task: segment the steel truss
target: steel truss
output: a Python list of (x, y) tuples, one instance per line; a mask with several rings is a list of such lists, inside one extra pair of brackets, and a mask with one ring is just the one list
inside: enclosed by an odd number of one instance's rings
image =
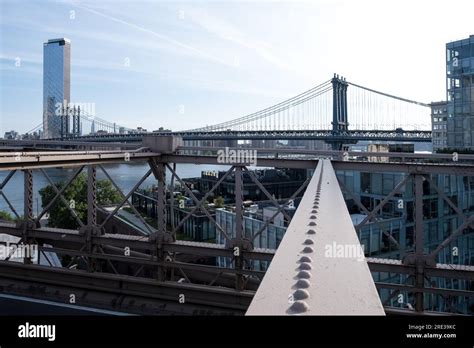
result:
[[(23, 153), (19, 162), (14, 153), (0, 153), (0, 170), (10, 170), (0, 186), (0, 194), (17, 219), (16, 223), (0, 223), (0, 232), (18, 237), (22, 243), (40, 245), (40, 257), (47, 258), (48, 252), (71, 256), (70, 268), (58, 268), (35, 265), (30, 258), (24, 258), (23, 264), (0, 260), (0, 277), (2, 283), (17, 284), (24, 292), (28, 284), (45, 285), (64, 289), (71, 286), (108, 295), (98, 306), (125, 309), (117, 300), (121, 296), (133, 296), (145, 299), (157, 298), (173, 306), (177, 301), (177, 295), (186, 294), (186, 304), (201, 309), (206, 306), (240, 313), (244, 312), (265, 273), (250, 269), (253, 260), (271, 261), (275, 250), (253, 248), (253, 240), (260, 235), (279, 213), (283, 213), (288, 221), (292, 220), (284, 211), (281, 204), (276, 201), (244, 163), (234, 163), (200, 201), (177, 174), (176, 164), (188, 163), (220, 165), (214, 156), (154, 153), (141, 150), (132, 151), (37, 153)], [(428, 277), (448, 277), (474, 281), (474, 266), (442, 265), (435, 262), (436, 255), (467, 228), (472, 228), (474, 216), (466, 216), (429, 178), (430, 174), (474, 175), (474, 165), (465, 163), (428, 163), (421, 159), (416, 162), (388, 163), (342, 160), (344, 152), (331, 152), (333, 169), (374, 172), (407, 173), (400, 183), (371, 212), (355, 198), (355, 202), (367, 216), (357, 229), (374, 221), (381, 209), (406, 183), (409, 177), (414, 180), (416, 246), (414, 254), (406, 254), (402, 260), (367, 259), (371, 271), (407, 274), (413, 277), (413, 284), (375, 283), (378, 288), (391, 289), (393, 297), (401, 290), (413, 292), (416, 298), (415, 311), (422, 313), (424, 295), (428, 293), (457, 296), (473, 296), (474, 292), (430, 287), (426, 283)], [(423, 251), (422, 184), (427, 180), (463, 221), (462, 225), (427, 256)], [(245, 172), (278, 209), (256, 234), (249, 238), (243, 233), (243, 182), (242, 177)], [(218, 224), (205, 207), (205, 202), (223, 181), (232, 175), (235, 181), (236, 233), (233, 237)], [(197, 210), (202, 211), (227, 240), (225, 245), (182, 241), (176, 240), (176, 233)], [(152, 173), (157, 183), (158, 209), (156, 228), (149, 225), (130, 202), (130, 197)], [(170, 229), (166, 224), (166, 204), (174, 208), (174, 199), (167, 203), (166, 190), (166, 172), (171, 173), (172, 180), (180, 183), (195, 205), (182, 220), (173, 222)], [(150, 168), (136, 183), (128, 193), (123, 192), (103, 166), (108, 163), (129, 163), (129, 161), (146, 161)], [(145, 226), (145, 231), (137, 231), (137, 235), (111, 234), (105, 233), (105, 225), (128, 203), (135, 214)], [(97, 172), (99, 168), (121, 195), (121, 202), (99, 222), (96, 214), (100, 208), (97, 203)], [(87, 170), (87, 220), (82, 221), (63, 196), (66, 189), (84, 170)], [(58, 201), (65, 205), (80, 226), (78, 230), (41, 227), (40, 220)], [(34, 217), (33, 211), (33, 170), (38, 170), (51, 185), (55, 193), (53, 200)], [(267, 167), (315, 169), (318, 159), (277, 158), (269, 156), (257, 159), (258, 166)], [(24, 176), (24, 204), (22, 217), (14, 207), (3, 190), (17, 171)], [(233, 260), (231, 268), (179, 261), (179, 256), (184, 254), (207, 257), (226, 257)], [(77, 168), (59, 189), (44, 169), (57, 166)], [(305, 191), (310, 178), (286, 201), (293, 200)], [(352, 198), (356, 196), (341, 183), (340, 188)], [(35, 290), (27, 295), (41, 298), (42, 294)], [(124, 254), (125, 249), (130, 250), (129, 256)]]

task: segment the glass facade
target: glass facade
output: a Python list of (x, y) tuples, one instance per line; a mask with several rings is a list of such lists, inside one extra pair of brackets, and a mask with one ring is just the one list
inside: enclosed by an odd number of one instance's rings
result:
[[(390, 200), (384, 206), (376, 221), (365, 225), (358, 231), (359, 240), (364, 246), (366, 256), (401, 259), (408, 253), (414, 251), (415, 243), (415, 234), (413, 181), (411, 177), (402, 189)], [(427, 179), (423, 185), (423, 213), (424, 251), (426, 255), (434, 250), (463, 223), (462, 219), (438, 193)], [(337, 176), (369, 211), (373, 210), (395, 187), (404, 178), (406, 174), (377, 173), (345, 171), (338, 171)], [(431, 175), (430, 180), (468, 217), (474, 214), (474, 176), (438, 175)], [(474, 265), (474, 230), (471, 226), (466, 229), (437, 255), (436, 262), (446, 264)], [(450, 311), (454, 309), (459, 313), (473, 313), (474, 299), (455, 296), (445, 298), (431, 294), (425, 297), (425, 309), (437, 311)], [(432, 278), (430, 280), (432, 286), (449, 289), (468, 290), (472, 285), (467, 281), (458, 279)], [(374, 281), (400, 283), (410, 283), (412, 279), (407, 279), (405, 275), (382, 273), (373, 273)], [(346, 195), (346, 202), (352, 216), (358, 217), (359, 223), (365, 216), (350, 198)], [(380, 293), (382, 300), (390, 298), (390, 291), (381, 288)], [(404, 303), (413, 303), (412, 294), (403, 293)], [(396, 296), (389, 302), (393, 306), (401, 306)]]
[(57, 104), (70, 103), (70, 40), (62, 38), (49, 40), (44, 44), (43, 51), (43, 137), (48, 138), (59, 137), (61, 134), (62, 120), (61, 112), (56, 112), (60, 109)]
[(448, 111), (447, 128), (447, 144), (450, 148), (474, 150), (474, 34), (468, 38), (446, 44), (446, 66)]
[[(278, 247), (286, 231), (286, 227), (281, 226), (277, 226), (271, 223), (254, 239), (253, 238), (265, 224), (265, 221), (260, 220), (245, 216), (243, 218), (243, 228), (244, 238), (246, 238), (253, 241), (254, 248), (275, 249)], [(236, 238), (235, 227), (235, 213), (222, 209), (216, 209), (216, 221), (231, 238)], [(253, 260), (250, 267), (255, 270), (265, 271), (267, 269), (268, 265), (266, 261)], [(217, 265), (221, 267), (229, 267), (233, 264), (231, 258), (221, 257), (217, 257)], [(216, 242), (219, 244), (226, 244), (226, 237), (218, 230), (216, 230)]]
[(447, 103), (443, 101), (441, 102), (437, 102), (431, 103), (431, 110), (432, 132), (432, 142), (434, 151), (441, 149), (447, 148), (447, 119), (448, 115), (447, 110)]

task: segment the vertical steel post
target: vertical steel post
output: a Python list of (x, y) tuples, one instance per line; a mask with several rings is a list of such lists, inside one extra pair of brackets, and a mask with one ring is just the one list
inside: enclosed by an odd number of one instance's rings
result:
[[(171, 184), (170, 203), (170, 215), (171, 229), (173, 232), (176, 226), (175, 222), (174, 209), (175, 198), (174, 197), (174, 186), (175, 174), (173, 173), (171, 179)], [(176, 163), (173, 163), (173, 172), (177, 172), (176, 171)]]
[(29, 221), (33, 220), (33, 180), (32, 171), (30, 170), (23, 170), (24, 174), (24, 219), (25, 221)]
[[(416, 271), (415, 276), (415, 284), (417, 288), (424, 288), (424, 242), (423, 219), (423, 175), (414, 175), (415, 193), (415, 262)], [(423, 292), (417, 292), (415, 296), (415, 310), (418, 312), (422, 312), (424, 308), (424, 296)]]
[(334, 76), (332, 80), (331, 79), (332, 84), (333, 94), (333, 115), (332, 128), (335, 133), (338, 129), (339, 109), (339, 81), (335, 73)]
[[(242, 257), (243, 247), (243, 191), (242, 170), (242, 166), (236, 166), (235, 171), (235, 213), (236, 215), (235, 226), (237, 246), (240, 249), (237, 256), (234, 252), (235, 260), (235, 268), (239, 270), (243, 269), (243, 255)], [(242, 274), (236, 273), (236, 290), (243, 290), (243, 281)]]
[(166, 173), (165, 171), (165, 167), (163, 163), (156, 163), (158, 177), (157, 180), (157, 189), (158, 187), (157, 193), (158, 197), (157, 198), (157, 219), (158, 217), (157, 224), (159, 233), (165, 233), (166, 231), (166, 188), (165, 177)]
[[(23, 223), (22, 240), (25, 244), (29, 244), (30, 240), (28, 234), (28, 228), (32, 227), (34, 218), (33, 217), (33, 179), (32, 170), (26, 169), (28, 170), (23, 170), (24, 176), (24, 214)], [(22, 261), (26, 264), (32, 263), (31, 256), (29, 253), (25, 253), (25, 256)]]
[(342, 101), (342, 120), (344, 124), (343, 126), (345, 131), (347, 131), (349, 123), (348, 122), (348, 112), (347, 95), (348, 83), (344, 81), (342, 85), (343, 94)]
[(343, 101), (344, 95), (344, 89), (343, 84), (339, 78), (338, 83), (338, 94), (339, 92), (338, 101), (338, 122), (337, 127), (338, 131), (341, 131), (343, 126), (343, 122), (344, 114), (343, 115), (344, 109)]
[[(97, 247), (93, 245), (92, 241), (92, 237), (99, 232), (97, 228), (97, 196), (96, 167), (93, 165), (89, 165), (87, 169), (87, 223), (85, 229), (86, 245), (88, 252), (93, 253), (98, 252)], [(88, 271), (93, 272), (98, 270), (99, 265), (96, 259), (92, 258), (88, 258)]]
[(97, 207), (96, 196), (97, 192), (96, 181), (96, 168), (93, 164), (88, 167), (88, 174), (87, 197), (87, 225), (91, 226), (95, 226), (97, 223)]
[[(158, 234), (164, 237), (166, 230), (166, 169), (164, 164), (160, 162), (161, 163), (156, 163), (157, 193), (157, 230)], [(162, 240), (157, 239), (158, 242), (157, 247), (157, 257), (159, 261), (164, 261), (164, 254), (162, 246)], [(162, 266), (158, 266), (158, 280), (162, 281), (165, 277), (165, 270)]]

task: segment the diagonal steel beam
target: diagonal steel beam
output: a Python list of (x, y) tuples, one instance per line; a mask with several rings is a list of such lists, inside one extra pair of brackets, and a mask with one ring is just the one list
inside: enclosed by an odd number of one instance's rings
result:
[(10, 209), (19, 220), (20, 218), (20, 217), (16, 210), (8, 199), (6, 195), (0, 189), (0, 195), (2, 196), (9, 207)]
[[(348, 194), (350, 198), (354, 201), (359, 208), (363, 210), (363, 212), (367, 215), (371, 214), (370, 213), (367, 209), (360, 201), (347, 187), (341, 180), (337, 177), (338, 182), (342, 190)], [(383, 234), (387, 236), (399, 249), (400, 250), (401, 248), (399, 243), (390, 233), (385, 230), (383, 230)], [(381, 229), (382, 222), (380, 221), (376, 221), (378, 227)], [(354, 227), (359, 231), (363, 226), (358, 225), (358, 226)]]
[(10, 180), (16, 172), (16, 170), (13, 170), (9, 172), (9, 173), (4, 179), (0, 185), (0, 195), (2, 196), (9, 207), (10, 209), (19, 220), (20, 217), (19, 215), (13, 206), (10, 202), (5, 194), (4, 195), (3, 189), (5, 186)]
[(441, 250), (448, 246), (449, 243), (456, 238), (462, 233), (465, 228), (469, 227), (470, 224), (474, 222), (474, 215), (472, 215), (462, 224), (447, 238), (440, 244), (439, 244), (437, 248), (431, 252), (429, 256), (431, 257), (435, 257)]
[(429, 176), (426, 176), (426, 178), (430, 184), (435, 190), (442, 199), (448, 203), (448, 204), (464, 222), (467, 218), (463, 213), (461, 209), (453, 203), (451, 199), (446, 196), (442, 190), (440, 190), (438, 186), (433, 182)]
[(54, 203), (63, 193), (67, 188), (83, 170), (84, 166), (80, 166), (66, 182), (53, 199), (48, 203), (46, 207), (44, 207), (41, 213), (36, 217), (35, 222), (37, 224), (44, 215), (51, 207)]
[[(111, 177), (104, 167), (100, 164), (98, 165), (101, 170), (108, 179), (119, 193), (120, 194), (122, 199), (126, 198), (125, 197), (125, 194), (123, 192), (120, 188)], [(126, 201), (130, 206), (133, 211), (145, 226), (149, 232), (149, 233), (153, 233), (154, 231), (144, 219), (134, 206), (134, 205), (130, 203), (129, 199), (126, 199)]]
[(152, 169), (149, 169), (145, 175), (141, 178), (131, 190), (122, 200), (116, 207), (106, 218), (102, 223), (99, 228), (103, 228), (105, 225), (116, 213), (123, 205), (129, 198), (137, 189), (148, 177), (152, 172)]
[(16, 169), (12, 170), (9, 173), (4, 179), (0, 185), (0, 191), (3, 190), (3, 189), (5, 186), (10, 180), (16, 172)]
[[(224, 236), (226, 239), (230, 241), (231, 239), (228, 235), (223, 229), (215, 220), (210, 214), (207, 209), (204, 208), (202, 204), (199, 207), (209, 219)], [(196, 205), (200, 205), (200, 202), (193, 193), (187, 186), (179, 176), (175, 173), (176, 178), (184, 188), (185, 190), (190, 196), (194, 201)], [(166, 167), (172, 172), (172, 168), (166, 162)]]
[[(259, 188), (269, 199), (276, 208), (279, 208), (280, 206), (278, 202), (276, 200), (260, 182), (256, 177), (254, 173), (246, 168), (245, 169), (245, 170), (249, 175), (251, 179)], [(291, 221), (291, 217), (283, 210), (282, 212), (285, 217), (286, 217), (288, 221)]]
[[(210, 191), (209, 190), (206, 194), (196, 206), (194, 206), (192, 210), (179, 222), (178, 226), (174, 228), (172, 233), (175, 234), (190, 217), (200, 208), (207, 199), (217, 188), (230, 174), (234, 170), (234, 166), (232, 166), (213, 186)], [(175, 176), (175, 173), (173, 169), (172, 171), (172, 175)]]
[(363, 226), (370, 220), (371, 220), (378, 211), (405, 185), (408, 179), (412, 174), (408, 174), (404, 179), (400, 181), (392, 191), (369, 213), (367, 217), (365, 217), (363, 221), (354, 228), (359, 229)]
[(39, 168), (42, 173), (46, 178), (52, 187), (63, 203), (66, 207), (72, 214), (80, 226), (83, 227), (84, 225), (74, 209), (71, 208), (69, 202), (65, 199), (63, 195), (43, 168)]
[(273, 216), (268, 219), (262, 227), (256, 232), (252, 238), (252, 242), (262, 233), (275, 218), (280, 212), (280, 211), (284, 209), (284, 206), (297, 197), (301, 191), (305, 189), (309, 183), (311, 179), (311, 177), (309, 177), (293, 194), (284, 204), (279, 207)]

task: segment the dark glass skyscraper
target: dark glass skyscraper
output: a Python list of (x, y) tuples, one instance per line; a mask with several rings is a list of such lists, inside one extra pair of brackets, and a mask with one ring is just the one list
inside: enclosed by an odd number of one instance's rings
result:
[(474, 150), (474, 34), (468, 38), (446, 44), (446, 64), (448, 113), (447, 124), (447, 146), (451, 148)]
[(70, 102), (70, 40), (63, 38), (51, 39), (44, 43), (43, 56), (43, 138), (48, 138), (59, 137), (61, 134), (61, 127), (68, 128), (69, 126), (68, 118), (62, 118), (61, 106)]

